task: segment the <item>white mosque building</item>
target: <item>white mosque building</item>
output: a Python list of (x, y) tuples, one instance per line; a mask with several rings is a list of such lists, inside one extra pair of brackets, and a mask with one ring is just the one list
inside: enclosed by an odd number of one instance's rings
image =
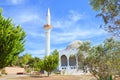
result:
[[(59, 69), (61, 72), (61, 74), (68, 75), (75, 75), (79, 74), (77, 75), (83, 74), (83, 71), (82, 70), (78, 70), (78, 66), (79, 68), (78, 63), (78, 55), (77, 57), (78, 49), (79, 45), (80, 47), (81, 41), (79, 40), (75, 40), (77, 41), (74, 41), (71, 43), (64, 49), (60, 51), (59, 52)], [(46, 17), (47, 21), (45, 25), (44, 26), (46, 40), (45, 45), (45, 52), (46, 56), (49, 56), (50, 52), (50, 34), (52, 27), (50, 23), (50, 11), (48, 7), (47, 17), (46, 15)]]
[(81, 42), (78, 40), (75, 41), (71, 43), (63, 50), (59, 51), (59, 68), (60, 70), (69, 68), (72, 69), (76, 69), (78, 66), (77, 56), (78, 48)]
[(72, 42), (66, 47), (66, 48), (60, 51), (59, 52), (59, 69), (61, 72), (61, 74), (66, 75), (77, 75), (84, 74), (83, 70), (78, 70), (78, 66), (79, 68), (78, 63), (78, 58), (77, 54), (79, 50), (78, 49), (81, 43), (83, 43), (79, 40), (76, 40)]

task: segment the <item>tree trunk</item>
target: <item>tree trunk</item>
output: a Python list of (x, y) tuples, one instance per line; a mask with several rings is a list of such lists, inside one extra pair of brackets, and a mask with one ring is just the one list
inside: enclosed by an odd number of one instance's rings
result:
[(2, 72), (2, 71), (0, 68), (0, 76)]
[(48, 78), (49, 76), (49, 71), (48, 73)]

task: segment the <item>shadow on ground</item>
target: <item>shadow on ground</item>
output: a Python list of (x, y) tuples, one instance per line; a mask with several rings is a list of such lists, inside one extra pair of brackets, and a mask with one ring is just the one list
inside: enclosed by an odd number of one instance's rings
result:
[(30, 77), (35, 78), (50, 78), (48, 76), (44, 76), (38, 75), (30, 75)]

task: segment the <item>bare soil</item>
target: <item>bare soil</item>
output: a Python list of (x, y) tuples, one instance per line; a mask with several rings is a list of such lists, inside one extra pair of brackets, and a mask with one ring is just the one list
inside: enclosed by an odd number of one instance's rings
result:
[(96, 80), (93, 76), (89, 75), (78, 75), (80, 76), (76, 75), (78, 76), (72, 75), (67, 76), (69, 75), (52, 75), (48, 77), (49, 76), (40, 76), (42, 75), (37, 76), (33, 75), (35, 76), (21, 76), (13, 77), (15, 76), (11, 77), (7, 77), (7, 76), (3, 78), (0, 78), (0, 80)]
[[(49, 76), (39, 75), (31, 75), (33, 76), (26, 75), (28, 76), (24, 75), (16, 75), (18, 76), (12, 75), (13, 76), (9, 75), (7, 75), (3, 77), (0, 77), (0, 80), (96, 80), (95, 77), (94, 77), (91, 75), (52, 75), (48, 77)], [(120, 78), (116, 78), (118, 79), (114, 79), (116, 80), (120, 80)]]

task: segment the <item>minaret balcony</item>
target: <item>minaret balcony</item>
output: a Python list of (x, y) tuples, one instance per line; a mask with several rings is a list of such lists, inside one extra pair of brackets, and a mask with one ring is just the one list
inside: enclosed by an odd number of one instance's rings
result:
[(44, 24), (44, 29), (47, 30), (51, 29), (53, 27), (50, 25), (46, 24), (45, 26)]

